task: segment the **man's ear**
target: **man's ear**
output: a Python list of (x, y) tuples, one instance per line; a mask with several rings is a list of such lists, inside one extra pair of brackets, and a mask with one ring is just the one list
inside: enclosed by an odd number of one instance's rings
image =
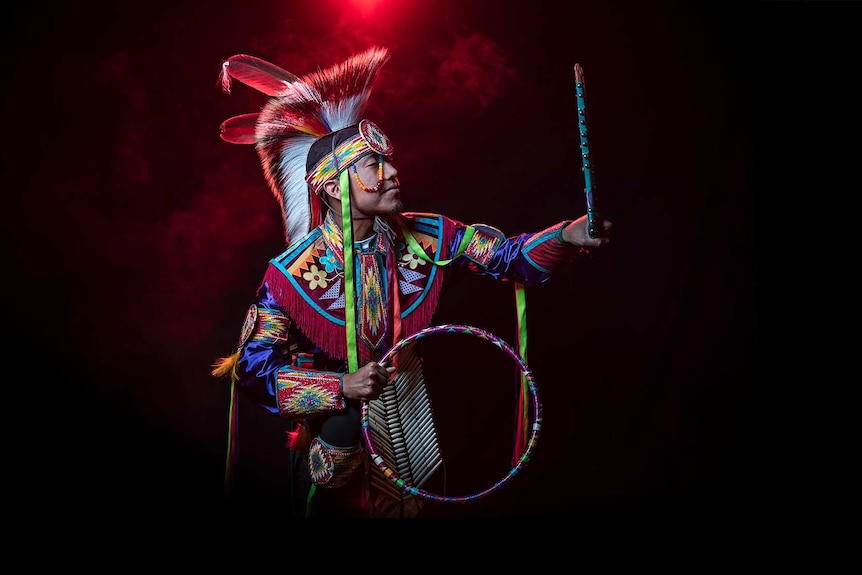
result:
[(337, 178), (332, 179), (324, 183), (323, 188), (324, 193), (335, 200), (340, 201), (341, 199), (341, 194), (339, 182)]

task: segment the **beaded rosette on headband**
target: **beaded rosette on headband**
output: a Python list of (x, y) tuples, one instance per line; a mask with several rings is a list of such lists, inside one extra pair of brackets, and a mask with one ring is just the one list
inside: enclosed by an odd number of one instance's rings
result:
[[(372, 122), (362, 119), (372, 88), (381, 68), (390, 59), (390, 53), (386, 48), (374, 47), (361, 52), (334, 66), (302, 76), (297, 76), (273, 64), (250, 55), (235, 55), (223, 62), (220, 77), (223, 90), (229, 94), (233, 78), (271, 97), (261, 111), (232, 117), (223, 122), (220, 127), (221, 138), (230, 143), (255, 145), (267, 181), (282, 211), (286, 243), (299, 239), (322, 222), (323, 207), (318, 193), (324, 183), (370, 152), (390, 156), (393, 147), (384, 133)], [(356, 136), (342, 143), (328, 155), (321, 158), (311, 170), (307, 170), (307, 158), (313, 144), (321, 138), (358, 123), (359, 131)]]
[[(369, 120), (363, 118), (357, 126), (357, 134), (335, 146), (333, 138), (333, 148), (332, 152), (324, 156), (311, 168), (306, 176), (306, 180), (314, 193), (320, 194), (324, 183), (336, 177), (345, 169), (367, 155), (373, 153), (386, 157), (391, 156), (395, 150), (389, 139), (378, 126)], [(358, 176), (354, 176), (358, 185), (366, 192), (377, 192), (381, 188), (383, 179), (383, 163), (381, 158), (379, 165), (377, 186), (373, 188), (367, 188)]]

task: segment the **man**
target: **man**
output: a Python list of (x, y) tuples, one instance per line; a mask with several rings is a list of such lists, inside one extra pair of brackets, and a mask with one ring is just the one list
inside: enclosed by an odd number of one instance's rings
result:
[[(392, 160), (394, 147), (380, 127), (362, 116), (374, 81), (390, 52), (374, 47), (328, 69), (299, 77), (269, 63), (247, 55), (236, 55), (224, 63), (222, 81), (227, 90), (234, 77), (272, 97), (260, 113), (233, 117), (222, 124), (222, 139), (234, 143), (255, 145), (272, 192), (282, 208), (288, 248), (271, 261), (247, 315), (236, 352), (215, 366), (214, 375), (230, 375), (237, 389), (270, 412), (294, 424), (287, 444), (299, 466), (293, 487), (307, 498), (307, 516), (418, 516), (422, 503), (399, 493), (393, 498), (370, 486), (366, 451), (362, 439), (362, 403), (377, 400), (398, 374), (398, 368), (379, 361), (397, 342), (429, 326), (445, 279), (464, 270), (525, 286), (541, 284), (586, 248), (606, 245), (611, 222), (602, 221), (602, 236), (589, 237), (587, 216), (559, 223), (543, 231), (509, 238), (490, 225), (467, 225), (438, 214), (404, 212), (398, 172)], [(430, 441), (431, 461), (439, 462), (433, 433)]]

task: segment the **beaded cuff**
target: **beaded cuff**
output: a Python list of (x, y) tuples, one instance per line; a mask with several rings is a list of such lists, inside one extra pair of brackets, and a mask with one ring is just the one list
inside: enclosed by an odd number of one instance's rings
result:
[(346, 405), (341, 392), (341, 375), (329, 372), (322, 372), (311, 370), (298, 370), (290, 366), (284, 366), (277, 371), (276, 391), (279, 413), (286, 418), (304, 417), (316, 413), (336, 411), (345, 409)]
[(579, 252), (579, 247), (564, 241), (562, 237), (562, 229), (572, 221), (564, 221), (535, 234), (523, 247), (522, 252), (527, 260), (536, 268), (547, 273), (553, 272), (570, 263)]

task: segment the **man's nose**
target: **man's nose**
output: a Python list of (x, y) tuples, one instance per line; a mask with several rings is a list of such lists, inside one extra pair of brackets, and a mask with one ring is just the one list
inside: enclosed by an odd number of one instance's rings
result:
[(398, 172), (397, 168), (390, 162), (386, 161), (384, 164), (384, 176), (386, 179), (393, 178), (397, 176)]

